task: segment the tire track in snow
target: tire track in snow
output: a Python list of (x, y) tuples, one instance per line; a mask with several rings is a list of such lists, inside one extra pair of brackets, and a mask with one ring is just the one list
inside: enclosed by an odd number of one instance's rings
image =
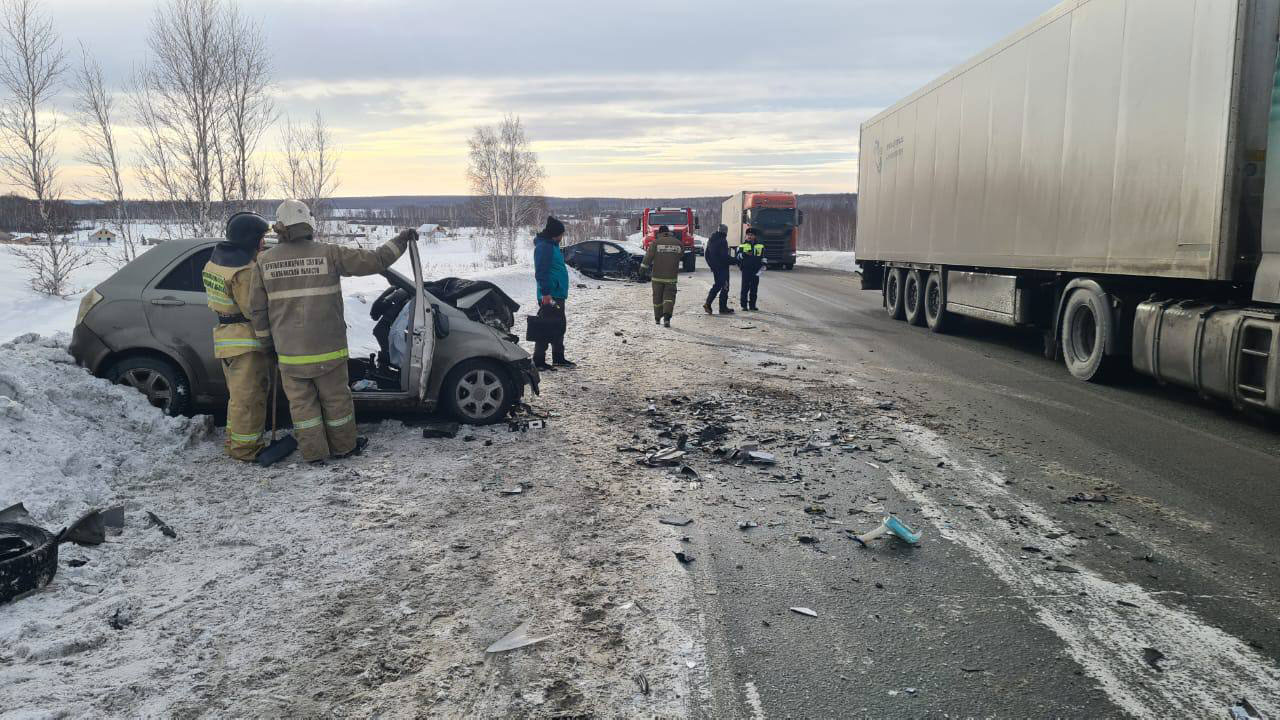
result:
[[(1007, 550), (1027, 542), (1005, 522), (986, 517), (963, 519), (949, 515), (944, 502), (899, 473), (887, 471), (896, 489), (919, 505), (940, 535), (967, 548), (1030, 606), (1038, 621), (1054, 632), (1064, 643), (1069, 654), (1120, 709), (1138, 718), (1203, 717), (1222, 715), (1234, 700), (1247, 696), (1262, 712), (1273, 716), (1280, 711), (1280, 668), (1238, 638), (1209, 625), (1190, 610), (1165, 604), (1158, 597), (1168, 594), (1148, 592), (1137, 584), (1111, 581), (1075, 563), (1078, 573), (1059, 573), (1029, 566)], [(1030, 521), (1040, 535), (1066, 532), (1042, 510), (1005, 490), (1001, 474), (976, 463), (956, 460), (945, 440), (927, 428), (900, 422), (897, 429), (905, 445), (946, 462), (965, 483), (963, 491), (976, 501), (1013, 508)], [(1060, 558), (1077, 544), (1068, 533), (1057, 540), (1036, 540), (1049, 552)], [(1143, 648), (1158, 648), (1167, 658), (1159, 673), (1145, 662)], [(1135, 604), (1139, 609), (1123, 609), (1119, 601)]]

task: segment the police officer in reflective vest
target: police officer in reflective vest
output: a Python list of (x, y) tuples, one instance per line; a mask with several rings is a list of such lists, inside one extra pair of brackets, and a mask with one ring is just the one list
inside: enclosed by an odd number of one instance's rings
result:
[(278, 208), (275, 227), (281, 243), (260, 256), (250, 316), (255, 330), (270, 333), (276, 349), (283, 388), (288, 398), (296, 436), (305, 461), (316, 461), (332, 456), (341, 458), (361, 452), (368, 440), (357, 436), (353, 400), (349, 385), (347, 333), (340, 277), (373, 275), (387, 270), (417, 238), (416, 230), (405, 230), (375, 250), (356, 249), (313, 241), (316, 222), (304, 202), (286, 199)]
[(760, 275), (764, 268), (764, 256), (765, 246), (759, 238), (756, 230), (752, 228), (746, 231), (746, 237), (738, 249), (738, 263), (741, 274), (740, 291), (740, 307), (745, 310), (756, 311)]
[(249, 319), (254, 261), (262, 247), (269, 225), (263, 217), (253, 212), (240, 212), (232, 216), (226, 224), (224, 241), (218, 243), (202, 272), (202, 276), (208, 304), (217, 316), (217, 324), (213, 331), (215, 357), (220, 361), (229, 393), (225, 446), (226, 455), (239, 460), (252, 461), (265, 446), (263, 434), (267, 411), (269, 375), (272, 370), (268, 354), (273, 346), (269, 332), (256, 334)]
[(654, 239), (649, 245), (642, 263), (642, 268), (651, 274), (655, 323), (663, 323), (666, 327), (670, 327), (677, 292), (678, 274), (684, 251), (682, 242), (672, 234), (666, 225), (659, 227)]

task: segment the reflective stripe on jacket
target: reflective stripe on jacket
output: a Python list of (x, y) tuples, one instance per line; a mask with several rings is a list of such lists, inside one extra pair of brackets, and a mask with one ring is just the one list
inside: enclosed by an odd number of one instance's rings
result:
[(308, 239), (284, 242), (262, 253), (258, 261), (249, 316), (256, 334), (267, 333), (273, 339), (282, 372), (294, 377), (313, 378), (329, 372), (348, 356), (346, 327), (340, 277), (345, 276), (364, 276), (386, 271), (403, 253), (408, 245), (393, 239), (372, 251), (316, 242)]
[(754, 243), (745, 242), (738, 247), (739, 255), (739, 269), (745, 273), (757, 272), (764, 265), (764, 258), (765, 246), (761, 241)]
[[(209, 261), (203, 269), (202, 278), (209, 306), (218, 316), (225, 317), (241, 315), (247, 318), (252, 294), (253, 263), (239, 267), (226, 267)], [(270, 333), (260, 338), (248, 321), (237, 323), (220, 323), (213, 328), (214, 352), (215, 358), (228, 358), (255, 351), (265, 351), (271, 347)]]
[(665, 233), (655, 237), (648, 247), (642, 266), (647, 269), (651, 268), (650, 272), (652, 281), (658, 282), (677, 283), (679, 270), (684, 253), (684, 248), (680, 240), (670, 233)]

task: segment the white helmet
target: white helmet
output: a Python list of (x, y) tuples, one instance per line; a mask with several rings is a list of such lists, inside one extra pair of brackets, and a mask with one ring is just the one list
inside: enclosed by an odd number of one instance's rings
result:
[(280, 204), (276, 211), (276, 221), (287, 227), (302, 223), (307, 224), (313, 232), (317, 229), (315, 220), (306, 204), (300, 200), (292, 199), (287, 199)]

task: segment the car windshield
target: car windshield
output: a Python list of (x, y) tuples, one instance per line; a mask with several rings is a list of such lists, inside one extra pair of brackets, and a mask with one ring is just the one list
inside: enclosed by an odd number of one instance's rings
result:
[(750, 211), (750, 217), (752, 224), (763, 226), (779, 226), (795, 224), (796, 211), (792, 209), (768, 208), (755, 208)]
[(672, 212), (657, 212), (649, 214), (649, 225), (654, 226), (666, 225), (670, 226), (675, 225), (688, 225), (688, 215), (684, 212), (674, 211)]

